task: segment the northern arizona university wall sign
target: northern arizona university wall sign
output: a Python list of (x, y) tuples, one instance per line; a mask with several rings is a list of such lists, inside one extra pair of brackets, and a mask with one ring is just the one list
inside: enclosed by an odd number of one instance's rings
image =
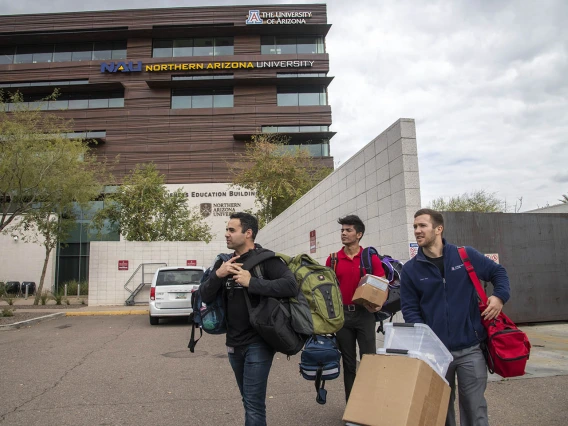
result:
[(245, 62), (241, 61), (237, 62), (223, 62), (179, 63), (163, 63), (143, 65), (142, 60), (135, 63), (133, 61), (125, 62), (108, 62), (101, 63), (100, 70), (101, 73), (116, 73), (121, 72), (125, 73), (146, 71), (147, 72), (172, 71), (218, 70), (225, 69), (247, 69), (270, 68), (300, 68), (313, 67), (315, 61), (303, 60), (289, 60), (287, 61), (269, 61)]
[(295, 24), (306, 24), (306, 19), (312, 18), (312, 12), (262, 12), (259, 10), (249, 10), (249, 14), (245, 22), (247, 25), (258, 24), (278, 25)]
[(138, 61), (136, 64), (131, 61), (128, 62), (119, 62), (101, 63), (101, 73), (108, 72), (112, 73), (123, 72), (127, 73), (130, 72), (142, 72), (142, 61)]

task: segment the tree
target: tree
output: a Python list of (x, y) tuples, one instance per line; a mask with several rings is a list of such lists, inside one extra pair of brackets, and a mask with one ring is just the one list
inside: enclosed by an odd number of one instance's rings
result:
[(430, 207), (435, 210), (442, 211), (460, 211), (483, 212), (505, 212), (506, 210), (504, 201), (497, 198), (494, 193), (488, 193), (483, 190), (477, 190), (470, 193), (466, 193), (448, 198), (447, 202), (442, 196), (431, 202)]
[(568, 203), (568, 196), (567, 194), (563, 194), (561, 199), (559, 199), (560, 202), (566, 204)]
[(261, 134), (252, 136), (251, 142), (246, 145), (245, 153), (238, 156), (237, 164), (230, 167), (233, 174), (232, 184), (255, 192), (259, 209), (256, 213), (261, 227), (277, 216), (306, 193), (324, 178), (331, 173), (332, 169), (316, 165), (307, 150), (297, 147), (293, 149), (287, 145), (288, 139), (276, 134)]
[[(0, 95), (0, 191), (2, 214), (0, 221), (0, 231), (19, 234), (22, 240), (43, 245), (45, 249), (45, 258), (34, 304), (38, 304), (43, 288), (50, 254), (57, 244), (67, 238), (71, 229), (75, 224), (74, 206), (85, 204), (97, 197), (103, 188), (101, 183), (106, 177), (106, 163), (98, 161), (89, 148), (87, 142), (80, 138), (69, 139), (65, 136), (73, 131), (73, 122), (53, 114), (44, 112), (37, 108), (31, 108), (24, 104), (20, 93), (9, 96), (11, 112), (6, 112), (3, 93)], [(54, 92), (49, 98), (55, 98), (58, 92)]]
[[(23, 215), (31, 211), (36, 203), (49, 199), (60, 190), (59, 183), (65, 179), (69, 151), (82, 154), (83, 141), (79, 139), (68, 139), (63, 135), (74, 131), (72, 122), (51, 113), (28, 107), (22, 101), (22, 96), (18, 93), (8, 96), (0, 91), (0, 232)], [(58, 96), (56, 91), (45, 100)]]
[(133, 241), (203, 241), (210, 242), (212, 238), (211, 229), (196, 209), (189, 208), (181, 188), (170, 195), (164, 185), (164, 176), (160, 174), (153, 164), (146, 164), (137, 166), (129, 175), (124, 178), (122, 185), (116, 188), (116, 192), (107, 194), (105, 198), (105, 207), (96, 213), (91, 224), (92, 228), (100, 231), (108, 225), (120, 231), (126, 240)]

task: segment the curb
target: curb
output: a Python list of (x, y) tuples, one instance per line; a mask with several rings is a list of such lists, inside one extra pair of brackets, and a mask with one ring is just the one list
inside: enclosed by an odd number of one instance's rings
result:
[(68, 316), (99, 316), (122, 315), (149, 315), (149, 310), (125, 310), (121, 311), (98, 311), (76, 312), (66, 312), (65, 315)]
[(52, 314), (35, 318), (11, 324), (4, 325), (0, 325), (0, 331), (12, 330), (16, 329), (37, 323), (65, 316), (65, 313), (61, 312)]

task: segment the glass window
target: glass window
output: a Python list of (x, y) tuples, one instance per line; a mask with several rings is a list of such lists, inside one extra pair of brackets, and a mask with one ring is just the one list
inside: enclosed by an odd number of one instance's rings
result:
[(72, 60), (72, 52), (73, 46), (70, 44), (56, 44), (53, 59), (54, 62), (67, 62)]
[(33, 54), (35, 50), (35, 46), (17, 46), (16, 51), (15, 60), (14, 58), (14, 63), (18, 64), (27, 63), (32, 63), (33, 61)]
[(112, 59), (113, 46), (112, 42), (94, 42), (93, 60), (105, 60)]
[(201, 94), (197, 95), (193, 95), (192, 98), (192, 108), (212, 108), (213, 104), (213, 95), (211, 94)]
[(299, 126), (281, 126), (277, 129), (282, 133), (295, 133), (300, 131), (300, 130)]
[(36, 46), (35, 52), (33, 54), (33, 58), (32, 63), (43, 63), (52, 62), (53, 59), (54, 45), (50, 44), (51, 45)]
[(89, 108), (89, 103), (88, 99), (70, 99), (68, 108), (71, 109), (85, 109)]
[(275, 37), (271, 36), (265, 36), (261, 37), (261, 54), (276, 54), (277, 52), (276, 53)]
[(320, 93), (315, 92), (317, 93), (299, 93), (299, 105), (301, 106), (316, 105), (320, 105)]
[(173, 40), (173, 57), (180, 57), (193, 56), (193, 39), (183, 39), (179, 40)]
[(216, 108), (223, 107), (233, 107), (233, 95), (232, 93), (228, 93), (220, 92), (221, 93), (216, 93), (214, 96), (214, 105), (212, 105)]
[(73, 45), (72, 49), (72, 54), (71, 61), (87, 61), (92, 59), (93, 51), (93, 43), (81, 43)]
[(12, 64), (14, 59), (15, 48), (13, 47), (0, 47), (0, 64)]
[(325, 131), (320, 128), (325, 127), (327, 126), (301, 126), (301, 127), (300, 131), (305, 132), (314, 132)]
[(153, 40), (153, 57), (173, 57), (172, 51), (173, 45), (173, 40)]
[(48, 102), (46, 101), (32, 101), (28, 103), (28, 107), (31, 109), (47, 110), (48, 108)]
[(89, 99), (88, 104), (88, 108), (108, 108), (109, 104), (109, 100), (110, 99), (107, 98), (103, 99)]
[(56, 110), (67, 109), (69, 101), (66, 99), (59, 99), (57, 100), (53, 100), (49, 101), (48, 108), (50, 110)]
[(125, 41), (121, 41), (119, 42), (113, 42), (112, 59), (126, 59), (127, 57), (127, 42)]
[(194, 45), (193, 56), (213, 56), (214, 52), (214, 38), (199, 38), (194, 40)]
[(174, 109), (191, 108), (191, 96), (185, 95), (175, 95), (173, 96), (172, 97), (171, 108)]
[(298, 106), (298, 93), (294, 92), (288, 93), (284, 92), (284, 93), (279, 92), (277, 95), (277, 105), (280, 106)]
[(297, 53), (296, 50), (296, 37), (276, 37), (276, 53), (281, 54), (293, 54)]
[(216, 37), (215, 40), (214, 56), (233, 55), (234, 53), (234, 41), (233, 37)]
[(109, 108), (124, 107), (124, 98), (110, 98), (109, 101)]
[(297, 37), (297, 54), (314, 54), (318, 53), (318, 41), (319, 37)]
[(262, 128), (262, 132), (269, 133), (277, 133), (278, 131), (278, 127), (276, 126), (263, 126)]

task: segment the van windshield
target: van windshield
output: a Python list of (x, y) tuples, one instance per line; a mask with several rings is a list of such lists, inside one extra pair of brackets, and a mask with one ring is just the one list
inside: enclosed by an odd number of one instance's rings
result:
[(201, 278), (204, 272), (200, 270), (165, 270), (159, 272), (157, 277), (156, 286), (182, 285), (191, 284), (199, 284)]

